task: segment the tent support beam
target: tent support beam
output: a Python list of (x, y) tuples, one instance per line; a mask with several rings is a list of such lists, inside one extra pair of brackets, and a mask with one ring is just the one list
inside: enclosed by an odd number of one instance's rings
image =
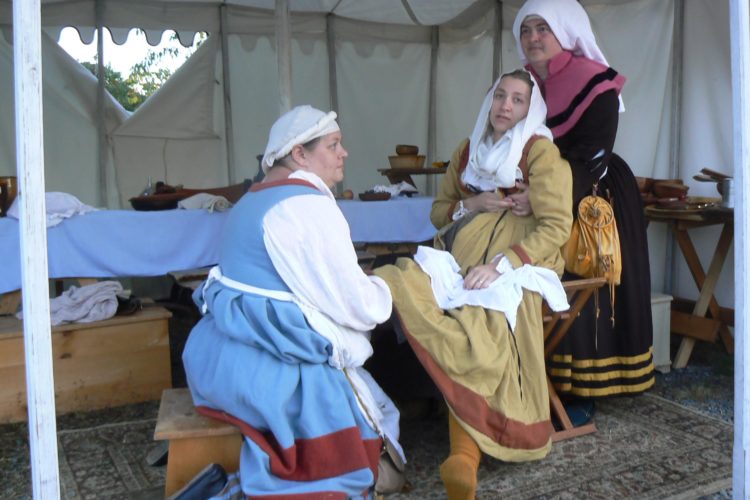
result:
[(220, 20), (221, 42), (223, 94), (225, 129), (225, 142), (227, 158), (227, 178), (230, 185), (236, 183), (236, 175), (233, 142), (234, 138), (232, 114), (230, 74), (229, 53), (229, 48), (227, 28), (227, 21), (228, 17), (226, 4), (222, 4), (220, 8)]
[(97, 32), (97, 95), (96, 102), (97, 112), (96, 112), (98, 139), (97, 146), (99, 178), (99, 202), (100, 206), (109, 207), (107, 160), (108, 149), (107, 138), (107, 132), (105, 120), (105, 100), (106, 84), (104, 58), (104, 53), (103, 36), (104, 30), (102, 18), (103, 6), (101, 0), (96, 0), (95, 5), (95, 20)]
[(60, 494), (51, 337), (48, 279), (47, 245), (43, 134), (41, 30), (41, 9), (40, 0), (13, 1), (13, 26), (14, 88), (16, 139), (16, 162), (20, 180), (19, 198), (20, 206), (20, 238), (25, 366), (26, 376), (32, 491), (34, 499), (60, 499)]
[[(339, 110), (337, 77), (336, 58), (335, 32), (334, 23), (334, 16), (330, 13), (326, 15), (326, 45), (328, 61), (328, 69), (329, 95), (331, 110), (335, 111), (339, 117), (339, 123), (341, 123), (341, 118)], [(344, 186), (343, 181), (337, 183), (335, 188), (337, 196), (343, 193)]]
[(493, 48), (492, 83), (497, 80), (502, 70), (502, 41), (503, 19), (503, 4), (502, 0), (497, 0), (495, 7), (495, 28), (493, 38)]
[[(671, 118), (669, 164), (669, 178), (680, 178), (681, 122), (684, 43), (684, 0), (674, 0), (673, 33), (673, 48), (672, 69)], [(671, 231), (667, 231), (665, 248), (664, 265), (663, 290), (671, 294), (675, 288), (674, 279), (676, 264), (673, 259), (676, 252), (676, 242)]]
[(280, 106), (280, 115), (291, 109), (291, 74), (292, 70), (291, 65), (291, 35), (288, 0), (275, 0), (275, 18), (277, 61), (279, 80)]
[[(431, 29), (430, 73), (429, 80), (428, 128), (427, 155), (428, 166), (436, 159), (437, 153), (436, 149), (437, 145), (437, 71), (439, 45), (439, 27), (434, 25)], [(431, 196), (436, 193), (434, 176), (426, 176), (426, 193)]]
[(750, 412), (750, 388), (746, 382), (750, 373), (750, 345), (745, 336), (750, 330), (750, 319), (746, 313), (750, 308), (750, 295), (745, 285), (750, 269), (750, 253), (746, 240), (750, 232), (750, 212), (746, 196), (750, 187), (748, 172), (750, 168), (750, 66), (750, 9), (747, 0), (730, 0), (730, 31), (732, 87), (734, 189), (734, 260), (735, 264), (734, 279), (735, 310), (741, 312), (735, 320), (734, 399), (733, 493), (733, 498), (746, 498), (748, 491), (747, 487), (750, 482), (750, 460), (748, 460), (750, 431), (749, 422), (746, 418)]

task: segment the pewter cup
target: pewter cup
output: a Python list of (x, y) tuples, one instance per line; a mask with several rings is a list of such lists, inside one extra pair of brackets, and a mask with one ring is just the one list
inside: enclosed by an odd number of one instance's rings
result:
[(721, 207), (733, 209), (734, 208), (733, 183), (733, 178), (726, 178), (721, 180), (719, 190), (722, 194)]

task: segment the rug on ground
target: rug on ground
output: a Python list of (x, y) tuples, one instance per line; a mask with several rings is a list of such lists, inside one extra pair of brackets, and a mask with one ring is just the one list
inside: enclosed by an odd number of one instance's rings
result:
[[(654, 395), (646, 394), (638, 397), (624, 397), (598, 401), (595, 419), (598, 432), (554, 444), (551, 453), (542, 461), (523, 463), (506, 463), (484, 456), (479, 467), (477, 500), (504, 498), (596, 498), (681, 499), (696, 498), (731, 487), (733, 424), (697, 412)], [(448, 453), (447, 424), (443, 419), (427, 423), (423, 421), (407, 421), (402, 424), (402, 442), (407, 454), (407, 476), (412, 488), (409, 492), (388, 497), (394, 499), (446, 498), (437, 469)]]
[[(635, 498), (642, 499), (695, 498), (731, 487), (732, 461), (732, 425), (647, 393), (643, 396), (617, 398), (597, 402), (595, 421), (599, 432), (554, 444), (549, 456), (540, 461), (520, 464), (504, 463), (484, 456), (480, 465), (477, 498), (483, 500), (502, 498)], [(150, 467), (144, 460), (153, 443), (154, 420), (141, 420), (59, 432), (59, 446), (62, 498), (140, 498), (163, 491), (165, 467)], [(404, 420), (401, 440), (407, 454), (407, 472), (411, 490), (407, 493), (392, 495), (388, 499), (413, 499), (446, 498), (437, 468), (448, 453), (447, 424), (445, 418)]]

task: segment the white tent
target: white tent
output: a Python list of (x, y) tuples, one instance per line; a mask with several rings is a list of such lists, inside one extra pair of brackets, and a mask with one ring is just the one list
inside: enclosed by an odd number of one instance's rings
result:
[[(428, 161), (448, 159), (454, 147), (470, 130), (483, 94), (493, 80), (493, 60), (500, 72), (520, 66), (510, 28), (521, 1), (387, 2), (292, 2), (292, 102), (338, 109), (349, 156), (344, 186), (359, 192), (385, 180), (377, 170), (385, 167), (396, 143), (414, 143), (429, 154)], [(268, 129), (279, 113), (280, 92), (274, 38), (274, 12), (251, 7), (272, 7), (272, 2), (245, 0), (198, 2), (127, 1), (102, 0), (101, 20), (121, 42), (131, 27), (143, 27), (150, 39), (159, 40), (164, 29), (172, 28), (189, 41), (196, 30), (208, 30), (213, 36), (165, 86), (115, 131), (108, 130), (108, 151), (114, 158), (117, 189), (107, 195), (111, 207), (128, 206), (127, 199), (143, 190), (148, 178), (193, 187), (214, 187), (254, 177), (257, 172), (257, 155), (263, 152)], [(674, 1), (624, 0), (584, 1), (604, 51), (613, 66), (629, 78), (623, 93), (628, 111), (622, 114), (616, 148), (638, 175), (662, 178), (680, 176), (691, 185), (691, 195), (717, 196), (712, 186), (691, 181), (702, 166), (731, 172), (731, 101), (701, 97), (730, 95), (728, 2), (711, 0)], [(70, 144), (70, 127), (46, 127), (48, 190), (66, 190), (93, 204), (99, 195), (96, 179), (96, 156), (88, 155), (77, 167), (49, 156), (52, 143)], [(43, 24), (50, 32), (74, 25), (86, 41), (91, 39), (95, 25), (94, 2), (69, 1), (43, 2)], [(655, 290), (669, 290), (673, 278), (664, 263), (666, 237), (663, 228), (655, 227), (650, 232)], [(0, 127), (0, 176), (15, 172), (11, 144), (7, 133)], [(680, 296), (696, 295), (690, 275), (678, 259), (674, 282)], [(74, 187), (58, 181), (60, 170), (91, 181)], [(720, 287), (719, 302), (732, 302), (731, 287)], [(432, 191), (426, 176), (415, 177), (423, 192)], [(7, 21), (2, 12), (8, 0), (0, 0), (0, 26)], [(60, 112), (46, 112), (46, 124), (60, 116)], [(733, 265), (729, 262), (722, 280), (727, 283)], [(226, 46), (227, 68), (223, 68), (222, 45)], [(496, 39), (496, 25), (502, 24), (502, 36)], [(707, 259), (711, 247), (698, 250)], [(706, 240), (716, 239), (709, 228)], [(107, 175), (110, 187), (115, 176)]]
[[(428, 161), (447, 159), (458, 141), (469, 133), (481, 99), (497, 71), (507, 71), (519, 65), (510, 28), (521, 0), (498, 1), (484, 0), (291, 0), (291, 102), (338, 109), (349, 153), (345, 185), (357, 191), (384, 181), (376, 169), (384, 168), (395, 143), (416, 143), (429, 154)], [(254, 176), (269, 126), (278, 115), (281, 96), (274, 39), (276, 23), (272, 0), (42, 0), (41, 25), (51, 31), (74, 25), (88, 41), (97, 25), (108, 27), (116, 40), (136, 26), (157, 41), (164, 29), (176, 29), (187, 41), (196, 30), (210, 32), (212, 37), (161, 91), (116, 130), (107, 129), (117, 172), (117, 192), (122, 200), (137, 193), (149, 175), (168, 182), (207, 187)], [(730, 24), (730, 6), (746, 16), (746, 0), (582, 0), (591, 18), (600, 43), (612, 66), (629, 78), (623, 93), (628, 112), (622, 115), (615, 150), (628, 161), (637, 175), (656, 177), (683, 177), (694, 195), (716, 196), (713, 187), (690, 179), (704, 166), (729, 173), (739, 168), (737, 122), (733, 115), (732, 61), (739, 65), (743, 53), (730, 57), (730, 33), (747, 37), (746, 17), (736, 26)], [(696, 293), (687, 269), (677, 257), (673, 278), (664, 228), (649, 229), (654, 290), (673, 288), (679, 295), (694, 298)], [(0, 124), (0, 175), (15, 173), (12, 151), (6, 124)], [(731, 258), (722, 275), (716, 296), (723, 305), (734, 301)], [(55, 165), (47, 154), (47, 190), (64, 189), (86, 200), (91, 194), (56, 183), (55, 173), (68, 165)], [(699, 255), (707, 261), (718, 234), (708, 228), (699, 234)], [(11, 0), (0, 0), (0, 29), (11, 24)], [(60, 130), (46, 126), (49, 107), (45, 104), (46, 152)], [(737, 230), (738, 250), (744, 249), (744, 233)], [(740, 190), (737, 207), (740, 221), (744, 200)], [(740, 95), (739, 78), (734, 83), (734, 96)], [(13, 102), (0, 88), (3, 103)]]

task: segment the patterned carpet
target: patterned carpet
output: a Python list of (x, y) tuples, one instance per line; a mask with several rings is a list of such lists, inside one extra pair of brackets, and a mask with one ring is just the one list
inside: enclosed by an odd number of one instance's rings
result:
[[(595, 420), (598, 429), (597, 433), (555, 444), (549, 456), (540, 462), (510, 464), (484, 456), (479, 471), (478, 499), (517, 498), (636, 498), (640, 499), (697, 498), (731, 487), (732, 457), (732, 424), (704, 415), (659, 397), (647, 394), (639, 397), (614, 399), (598, 402)], [(389, 497), (395, 499), (445, 498), (437, 471), (448, 450), (446, 421), (406, 421), (402, 427), (402, 441), (406, 450), (411, 450), (407, 472), (413, 488), (409, 493)]]
[[(639, 397), (614, 399), (598, 402), (595, 420), (598, 433), (556, 444), (548, 457), (542, 461), (522, 464), (510, 464), (484, 457), (480, 467), (478, 499), (517, 498), (637, 498), (642, 499), (697, 498), (731, 487), (731, 423), (701, 414), (657, 396), (647, 394)], [(152, 446), (153, 418), (59, 431), (59, 447), (62, 499), (116, 498), (131, 499), (161, 498), (163, 490), (165, 467), (149, 467), (143, 459)], [(388, 497), (394, 499), (443, 499), (445, 495), (438, 474), (438, 466), (447, 454), (447, 423), (444, 416), (403, 421), (402, 440), (409, 459), (407, 470), (411, 491)], [(2, 498), (23, 498), (31, 492), (5, 491), (0, 494)]]

